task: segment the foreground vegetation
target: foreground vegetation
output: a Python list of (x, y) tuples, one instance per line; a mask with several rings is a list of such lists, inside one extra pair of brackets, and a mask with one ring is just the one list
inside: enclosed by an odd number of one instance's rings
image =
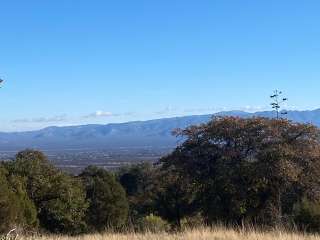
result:
[[(155, 165), (141, 164), (120, 169), (116, 172), (110, 172), (101, 168), (89, 166), (78, 176), (69, 175), (54, 167), (40, 151), (26, 150), (18, 153), (15, 159), (0, 164), (0, 232), (4, 233), (16, 227), (23, 234), (33, 233), (79, 235), (101, 233), (111, 229), (115, 232), (147, 232), (178, 232), (182, 229), (197, 228), (204, 226), (213, 226), (219, 223), (229, 226), (253, 226), (263, 230), (275, 227), (311, 232), (320, 232), (320, 129), (308, 124), (300, 124), (281, 119), (252, 118), (248, 119), (227, 117), (214, 119), (209, 123), (176, 131), (182, 142), (172, 153), (164, 157)], [(202, 234), (216, 234), (207, 230)], [(193, 232), (174, 236), (178, 238)]]
[(191, 230), (178, 233), (150, 233), (138, 234), (131, 233), (123, 234), (99, 234), (85, 235), (80, 237), (54, 236), (35, 237), (31, 238), (26, 238), (26, 240), (94, 240), (102, 240), (106, 239), (113, 240), (275, 240), (273, 239), (282, 240), (320, 240), (320, 235), (315, 235), (299, 233), (291, 233), (282, 231), (278, 231), (262, 232), (251, 230), (248, 231), (244, 230), (234, 230), (221, 228), (209, 229), (201, 228), (199, 229)]

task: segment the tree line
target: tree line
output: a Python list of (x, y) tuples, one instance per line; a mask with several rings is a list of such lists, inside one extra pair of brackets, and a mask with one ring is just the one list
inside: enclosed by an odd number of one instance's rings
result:
[(0, 168), (0, 231), (5, 232), (17, 226), (26, 231), (72, 234), (78, 234), (92, 232), (101, 232), (106, 230), (121, 231), (130, 229), (141, 231), (147, 227), (164, 230), (178, 230), (184, 227), (190, 227), (204, 224), (209, 226), (214, 224), (239, 225), (247, 224), (262, 227), (282, 226), (287, 227), (294, 226), (300, 230), (320, 231), (320, 129), (310, 124), (301, 124), (282, 119), (221, 117), (215, 117), (208, 123), (179, 130), (175, 132), (182, 142), (174, 151), (153, 164), (143, 163), (122, 168), (114, 172), (92, 166), (87, 167), (77, 176), (67, 174), (53, 166), (42, 152), (28, 149), (17, 154), (14, 160), (2, 162)]

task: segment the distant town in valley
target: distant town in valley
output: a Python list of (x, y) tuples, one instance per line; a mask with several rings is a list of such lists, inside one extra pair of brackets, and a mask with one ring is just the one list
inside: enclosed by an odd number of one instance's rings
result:
[[(94, 165), (100, 167), (110, 170), (117, 169), (120, 167), (144, 162), (148, 162), (153, 163), (160, 159), (163, 156), (169, 153), (173, 148), (159, 148), (159, 149), (147, 147), (140, 147), (138, 148), (128, 148), (106, 149), (74, 149), (52, 150), (45, 150), (43, 151), (51, 162), (56, 166), (61, 169), (67, 172), (74, 174), (78, 174), (85, 168), (90, 165)], [(17, 151), (0, 151), (0, 160), (5, 160), (13, 159)]]

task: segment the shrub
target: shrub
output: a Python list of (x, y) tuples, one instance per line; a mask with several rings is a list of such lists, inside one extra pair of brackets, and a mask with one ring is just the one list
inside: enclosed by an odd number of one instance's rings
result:
[(199, 212), (198, 214), (191, 216), (186, 217), (182, 219), (181, 224), (181, 229), (184, 230), (192, 229), (203, 228), (204, 225), (205, 227), (205, 223), (203, 217)]
[(155, 233), (168, 231), (170, 227), (169, 223), (162, 219), (161, 217), (151, 214), (142, 218), (138, 221), (138, 230), (144, 232), (150, 232)]

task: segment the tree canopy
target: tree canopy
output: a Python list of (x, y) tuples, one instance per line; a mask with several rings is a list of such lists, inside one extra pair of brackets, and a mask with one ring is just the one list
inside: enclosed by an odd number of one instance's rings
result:
[(26, 187), (26, 191), (28, 196), (36, 206), (38, 219), (42, 228), (53, 233), (80, 233), (85, 229), (84, 222), (85, 212), (87, 208), (87, 204), (85, 199), (85, 195), (80, 182), (76, 179), (62, 172), (53, 166), (47, 159), (44, 154), (38, 151), (30, 150), (26, 150), (18, 153), (15, 160), (10, 162), (5, 163), (5, 165), (12, 176), (18, 176)]
[(91, 229), (101, 231), (105, 230), (109, 228), (113, 228), (117, 229), (127, 223), (128, 211), (128, 204), (125, 192), (119, 182), (117, 182), (115, 177), (107, 171), (103, 169), (92, 166), (88, 166), (81, 174), (80, 177), (84, 185), (86, 192), (86, 199), (88, 200), (89, 206), (86, 217), (87, 223)]
[(292, 211), (293, 203), (303, 196), (307, 196), (313, 199), (319, 199), (319, 181), (317, 177), (320, 170), (320, 155), (319, 130), (312, 125), (295, 123), (282, 119), (251, 118), (245, 119), (233, 117), (214, 118), (209, 123), (198, 126), (192, 126), (177, 133), (185, 139), (184, 143), (177, 147), (174, 152), (161, 160), (164, 168), (173, 167), (178, 170), (180, 174), (197, 186), (197, 193), (200, 203), (199, 207), (209, 223), (214, 221), (239, 222), (243, 221), (260, 222), (271, 224), (278, 223), (284, 219), (285, 215)]

